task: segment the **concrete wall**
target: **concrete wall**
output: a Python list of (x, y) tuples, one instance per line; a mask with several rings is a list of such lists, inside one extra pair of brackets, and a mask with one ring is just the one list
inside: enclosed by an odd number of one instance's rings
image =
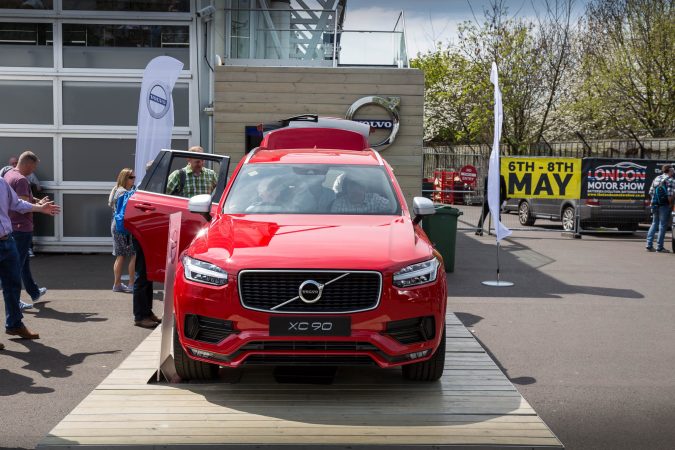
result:
[[(391, 164), (410, 206), (413, 197), (421, 195), (424, 79), (421, 71), (414, 69), (342, 68), (274, 67), (244, 67), (220, 66), (216, 69), (215, 96), (215, 153), (230, 155), (233, 168), (245, 154), (245, 126), (274, 121), (300, 114), (311, 113), (327, 116), (343, 118), (349, 106), (359, 98), (372, 95), (400, 97), (400, 130), (394, 143), (381, 152), (381, 156)], [(389, 118), (383, 108), (369, 106), (359, 110), (357, 118), (380, 119)], [(380, 141), (387, 133), (380, 131), (371, 138), (371, 144)]]

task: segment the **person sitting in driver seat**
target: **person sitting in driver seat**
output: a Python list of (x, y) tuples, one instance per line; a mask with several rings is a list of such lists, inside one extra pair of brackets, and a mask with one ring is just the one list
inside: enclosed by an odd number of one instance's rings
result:
[(390, 208), (389, 200), (373, 192), (367, 192), (365, 186), (348, 175), (343, 177), (341, 184), (341, 194), (339, 194), (331, 207), (331, 212), (335, 213), (350, 214), (375, 214), (387, 212)]
[[(169, 176), (166, 190), (166, 194), (179, 196), (189, 198), (196, 195), (205, 194), (211, 194), (217, 185), (217, 175), (215, 171), (204, 167), (204, 159), (188, 158), (186, 167), (173, 171)], [(203, 153), (203, 148), (199, 146), (193, 146), (188, 151), (190, 152)]]
[(330, 211), (330, 207), (336, 197), (335, 193), (332, 189), (322, 186), (325, 179), (323, 176), (305, 176), (302, 182), (298, 186), (291, 202), (290, 209), (294, 212), (300, 213), (315, 214), (326, 213)]

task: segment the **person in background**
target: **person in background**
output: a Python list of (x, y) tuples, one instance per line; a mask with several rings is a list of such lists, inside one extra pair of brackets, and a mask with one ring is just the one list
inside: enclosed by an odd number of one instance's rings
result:
[[(33, 172), (26, 177), (30, 183), (32, 193), (35, 198), (42, 190), (40, 182), (35, 173)], [(8, 160), (8, 165), (4, 167), (0, 170), (0, 177), (4, 177), (5, 173), (12, 169), (16, 167), (18, 163), (18, 158), (15, 156), (11, 156)], [(31, 241), (31, 245), (28, 251), (29, 257), (34, 257), (33, 248), (33, 244)]]
[(654, 179), (649, 191), (650, 198), (654, 199), (656, 190), (660, 189), (664, 190), (667, 199), (659, 205), (652, 204), (653, 221), (647, 235), (646, 250), (651, 252), (655, 251), (653, 245), (655, 235), (658, 229), (657, 245), (656, 252), (663, 253), (671, 253), (668, 249), (664, 248), (664, 243), (667, 225), (675, 199), (675, 168), (667, 164), (662, 166), (662, 173)]
[[(135, 270), (135, 280), (133, 286), (133, 305), (134, 325), (145, 328), (154, 328), (162, 321), (152, 312), (153, 296), (153, 282), (148, 279), (144, 256), (140, 243), (132, 236), (132, 244), (136, 255)], [(146, 176), (155, 160), (151, 160), (146, 163)]]
[[(481, 214), (477, 225), (475, 235), (479, 236), (483, 236), (483, 225), (485, 218), (489, 215), (488, 191), (488, 176), (486, 175), (484, 179), (484, 187), (483, 191), (484, 195), (483, 206)], [(500, 175), (500, 208), (503, 208), (505, 203), (508, 199), (507, 195), (507, 191), (505, 179), (503, 175)]]
[[(166, 193), (170, 195), (175, 195), (189, 198), (196, 195), (205, 194), (211, 194), (217, 185), (217, 174), (211, 169), (205, 168), (203, 159), (188, 158), (186, 167), (174, 171), (169, 175), (167, 184)], [(187, 151), (198, 153), (204, 153), (203, 147), (198, 146), (193, 146)]]
[[(34, 303), (47, 293), (47, 288), (38, 286), (32, 276), (28, 254), (32, 242), (34, 225), (32, 213), (24, 214), (10, 211), (9, 216), (11, 220), (13, 230), (12, 234), (19, 254), (19, 261), (23, 285)], [(36, 201), (33, 196), (27, 176), (34, 172), (39, 162), (38, 158), (32, 151), (25, 151), (20, 155), (17, 166), (4, 175), (5, 180), (20, 199), (32, 204), (42, 205), (49, 202), (49, 198), (45, 197)], [(32, 308), (32, 304), (21, 302), (22, 309)]]
[[(133, 289), (130, 286), (134, 285), (136, 257), (132, 242), (132, 236), (128, 233), (121, 233), (117, 231), (114, 216), (116, 212), (116, 206), (118, 198), (124, 193), (132, 189), (135, 183), (135, 175), (133, 170), (129, 168), (125, 168), (120, 171), (117, 178), (116, 185), (111, 191), (109, 195), (108, 204), (112, 209), (111, 232), (113, 239), (113, 254), (116, 258), (113, 266), (114, 282), (112, 289), (113, 292), (133, 293)], [(125, 257), (129, 258), (128, 268), (129, 278), (129, 286), (121, 283), (122, 269)]]
[(15, 156), (11, 156), (8, 160), (8, 164), (1, 169), (0, 170), (0, 177), (4, 177), (5, 174), (10, 170), (16, 167), (18, 162), (18, 158)]
[[(2, 287), (6, 316), (6, 334), (13, 336), (18, 336), (25, 339), (38, 339), (40, 334), (29, 331), (22, 321), (23, 317), (20, 306), (21, 278), (21, 267), (19, 254), (13, 234), (13, 226), (9, 214), (29, 214), (36, 212), (52, 215), (60, 213), (60, 207), (49, 201), (37, 204), (30, 203), (19, 198), (4, 178), (0, 177), (0, 281)], [(4, 349), (4, 344), (0, 343), (0, 350)]]

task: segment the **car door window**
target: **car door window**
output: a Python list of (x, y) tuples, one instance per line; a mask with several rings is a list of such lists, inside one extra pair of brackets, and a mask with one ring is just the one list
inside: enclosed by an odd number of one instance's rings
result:
[(212, 195), (214, 203), (218, 202), (226, 184), (226, 179), (229, 166), (229, 157), (195, 153), (200, 156), (194, 159), (183, 152), (178, 154), (169, 152), (162, 152), (148, 169), (140, 189), (149, 192), (177, 197), (189, 198), (195, 195), (204, 194)]

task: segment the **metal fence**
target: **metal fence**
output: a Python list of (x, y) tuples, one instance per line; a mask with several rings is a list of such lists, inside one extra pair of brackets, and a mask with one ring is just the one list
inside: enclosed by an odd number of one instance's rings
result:
[[(646, 139), (639, 142), (632, 140), (607, 140), (548, 142), (518, 146), (513, 146), (505, 144), (500, 147), (501, 153), (505, 156), (539, 156), (562, 157), (576, 157), (639, 158), (643, 159), (666, 160), (675, 159), (675, 138), (666, 139)], [(484, 144), (472, 144), (462, 145), (427, 147), (423, 149), (424, 160), (423, 169), (425, 178), (431, 177), (437, 168), (460, 168), (467, 163), (486, 170), (489, 157), (491, 150), (491, 146)]]
[[(450, 204), (461, 210), (463, 214), (459, 218), (458, 229), (479, 231), (479, 221), (483, 208), (484, 179), (488, 169), (490, 146), (477, 144), (446, 147), (426, 147), (423, 151), (423, 194), (438, 203)], [(654, 139), (642, 141), (640, 147), (635, 141), (617, 140), (609, 140), (586, 142), (562, 142), (531, 145), (524, 152), (522, 148), (517, 152), (508, 146), (503, 147), (504, 155), (570, 157), (588, 157), (641, 158), (659, 160), (675, 159), (675, 139)], [(604, 204), (606, 210), (603, 221), (596, 223), (590, 220), (582, 221), (577, 204), (583, 207), (600, 205), (585, 205), (583, 200), (578, 200), (573, 209), (574, 234), (595, 233), (646, 233), (650, 221), (649, 212), (645, 204), (645, 217), (638, 223), (626, 221), (626, 210), (634, 206), (625, 200), (611, 200), (612, 204)], [(523, 202), (512, 198), (502, 212), (501, 219), (504, 224), (513, 230), (543, 231), (563, 232), (563, 219), (567, 220), (565, 206), (561, 200), (552, 200), (550, 205), (545, 205), (548, 209), (533, 223), (522, 216), (519, 205)], [(477, 182), (472, 186), (460, 183), (454, 183), (441, 189), (433, 184), (434, 174), (439, 171), (458, 171), (467, 164), (477, 168)], [(486, 218), (483, 227), (488, 230), (490, 219)]]

